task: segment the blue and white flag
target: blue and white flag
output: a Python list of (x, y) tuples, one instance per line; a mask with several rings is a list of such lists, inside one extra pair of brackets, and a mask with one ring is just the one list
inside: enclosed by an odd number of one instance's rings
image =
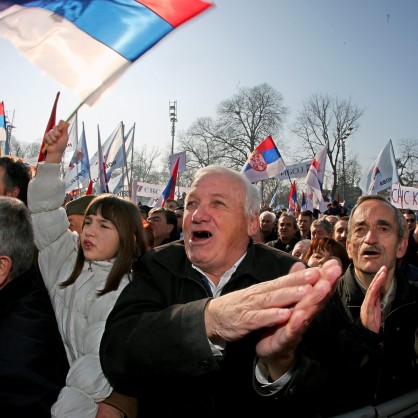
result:
[(396, 166), (396, 162), (391, 141), (389, 140), (385, 147), (381, 150), (376, 159), (369, 168), (367, 176), (362, 178), (359, 183), (359, 185), (364, 195), (372, 195), (389, 188), (394, 183), (399, 183), (399, 179)]

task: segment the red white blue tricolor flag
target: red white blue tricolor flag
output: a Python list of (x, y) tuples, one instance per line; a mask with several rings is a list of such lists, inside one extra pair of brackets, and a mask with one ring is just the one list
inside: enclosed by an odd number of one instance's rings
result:
[(4, 101), (0, 102), (0, 141), (6, 141), (6, 123), (5, 119), (4, 102), (2, 102)]
[(166, 0), (162, 1), (148, 0), (74, 0), (70, 1), (54, 0), (18, 1), (0, 0), (0, 35), (13, 43), (29, 61), (36, 65), (68, 88), (86, 104), (91, 105), (115, 82), (128, 67), (164, 37), (182, 24), (213, 5), (203, 0)]
[(276, 177), (277, 176), (286, 169), (284, 162), (271, 136), (269, 136), (259, 144), (252, 153), (242, 168), (241, 172), (247, 176), (251, 182), (256, 182)]

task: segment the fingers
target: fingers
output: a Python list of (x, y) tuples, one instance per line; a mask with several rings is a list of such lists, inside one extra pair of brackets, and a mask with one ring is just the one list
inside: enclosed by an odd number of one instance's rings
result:
[(381, 323), (381, 308), (380, 304), (381, 300), (381, 290), (385, 283), (387, 275), (387, 268), (383, 265), (376, 274), (369, 286), (366, 293), (364, 300), (361, 306), (360, 314), (360, 318), (362, 323), (364, 327), (372, 331), (377, 333), (379, 331)]

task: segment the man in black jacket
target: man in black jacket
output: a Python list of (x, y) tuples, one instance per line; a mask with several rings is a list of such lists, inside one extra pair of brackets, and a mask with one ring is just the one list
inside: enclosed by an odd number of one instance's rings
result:
[(61, 389), (64, 385), (69, 366), (50, 300), (45, 288), (39, 284), (33, 264), (33, 255), (34, 247), (32, 226), (29, 209), (17, 198), (0, 196), (0, 411), (2, 416), (9, 418), (38, 417), (47, 418), (51, 416), (51, 406), (56, 400)]
[(318, 399), (320, 416), (332, 416), (370, 405), (376, 405), (418, 388), (418, 355), (417, 348), (418, 310), (418, 284), (409, 282), (397, 267), (397, 260), (404, 255), (407, 243), (401, 212), (380, 195), (361, 196), (352, 210), (348, 225), (347, 248), (352, 263), (338, 284), (336, 291), (324, 309), (316, 318), (304, 337), (305, 352), (321, 364), (323, 373), (328, 379), (328, 388), (322, 392), (327, 396)]
[(243, 174), (220, 166), (210, 166), (198, 170), (186, 199), (183, 225), (184, 241), (161, 246), (144, 255), (135, 271), (135, 279), (124, 289), (108, 319), (101, 346), (101, 358), (103, 370), (118, 392), (137, 396), (139, 416), (230, 417), (251, 413), (309, 417), (309, 405), (299, 401), (315, 395), (315, 389), (320, 389), (321, 374), (319, 370), (306, 373), (304, 362), (298, 362), (296, 351), (301, 338), (311, 320), (323, 306), (342, 271), (334, 260), (320, 269), (308, 269), (296, 258), (263, 244), (253, 243), (251, 239), (259, 224), (258, 215), (260, 204), (258, 191)]

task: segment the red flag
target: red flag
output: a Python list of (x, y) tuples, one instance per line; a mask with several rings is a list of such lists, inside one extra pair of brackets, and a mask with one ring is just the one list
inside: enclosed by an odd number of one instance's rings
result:
[(86, 195), (91, 195), (93, 190), (93, 182), (94, 181), (90, 180), (87, 191), (86, 190)]
[[(56, 113), (57, 105), (60, 93), (59, 91), (56, 96), (55, 100), (49, 120), (45, 131), (45, 135), (50, 129), (51, 131), (52, 127), (56, 125)], [(43, 139), (41, 146), (38, 158), (38, 163), (41, 162), (45, 161), (46, 156), (47, 152), (45, 148), (45, 143)]]

